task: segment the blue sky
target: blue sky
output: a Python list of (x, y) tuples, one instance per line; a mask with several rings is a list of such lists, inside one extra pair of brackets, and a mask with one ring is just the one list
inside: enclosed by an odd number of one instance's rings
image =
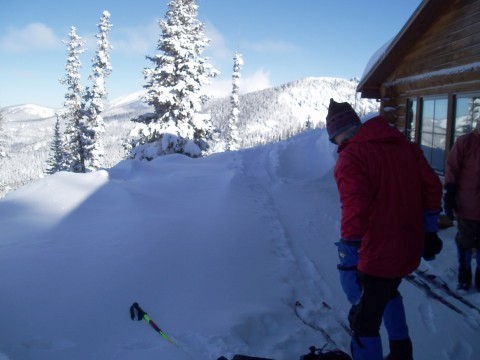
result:
[[(215, 80), (213, 88), (217, 94), (229, 95), (234, 51), (240, 51), (244, 59), (241, 88), (245, 92), (261, 89), (312, 76), (322, 76), (348, 78), (361, 77), (370, 57), (386, 42), (395, 37), (422, 0), (198, 0), (199, 18), (205, 25), (205, 31), (212, 43), (205, 53), (222, 75)], [(155, 54), (160, 32), (158, 21), (164, 18), (169, 0), (138, 0), (134, 1), (100, 0), (67, 1), (49, 0), (17, 0), (2, 3), (0, 15), (0, 107), (29, 103), (55, 108), (62, 107), (66, 88), (57, 81), (65, 74), (66, 48), (61, 40), (66, 40), (71, 26), (75, 26), (78, 34), (87, 42), (88, 51), (81, 58), (83, 65), (82, 82), (85, 87), (89, 85), (88, 76), (95, 47), (94, 38), (102, 12), (107, 9), (111, 14), (112, 29), (108, 38), (114, 47), (111, 53), (112, 73), (107, 83), (110, 100), (141, 90), (144, 83), (142, 70), (153, 65), (144, 56)]]

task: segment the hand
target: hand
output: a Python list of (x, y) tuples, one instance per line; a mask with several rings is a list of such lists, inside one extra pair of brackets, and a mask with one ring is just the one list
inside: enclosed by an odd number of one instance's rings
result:
[(360, 299), (362, 291), (357, 275), (358, 254), (359, 240), (357, 246), (350, 244), (354, 242), (342, 241), (342, 240), (336, 244), (338, 248), (338, 252), (340, 263), (337, 267), (340, 274), (340, 280), (342, 288), (346, 295), (348, 300), (352, 305), (358, 303)]
[(424, 242), (424, 248), (422, 257), (427, 261), (435, 260), (435, 256), (441, 252), (443, 246), (443, 242), (442, 241), (438, 236), (436, 232), (427, 232), (425, 233)]
[(445, 214), (452, 220), (454, 219), (454, 210), (457, 210), (456, 197), (457, 189), (457, 185), (452, 183), (445, 185), (445, 191), (443, 199), (444, 207)]

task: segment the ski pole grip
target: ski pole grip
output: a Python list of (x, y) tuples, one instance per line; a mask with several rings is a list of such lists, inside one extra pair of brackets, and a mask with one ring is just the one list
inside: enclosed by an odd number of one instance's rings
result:
[(137, 313), (137, 320), (140, 321), (141, 321), (146, 313), (141, 308), (137, 302), (136, 302), (132, 304), (130, 308), (130, 315), (132, 320), (136, 319), (135, 318), (135, 310)]

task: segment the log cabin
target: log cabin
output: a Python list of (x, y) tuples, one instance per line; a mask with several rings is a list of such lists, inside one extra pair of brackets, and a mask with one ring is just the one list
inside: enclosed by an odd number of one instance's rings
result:
[(480, 119), (480, 0), (423, 0), (404, 26), (394, 38), (373, 55), (358, 85), (357, 90), (363, 98), (377, 99), (380, 103), (380, 112), (411, 141), (419, 144), (432, 167), (442, 176), (444, 172), (446, 158), (456, 138), (472, 130)]

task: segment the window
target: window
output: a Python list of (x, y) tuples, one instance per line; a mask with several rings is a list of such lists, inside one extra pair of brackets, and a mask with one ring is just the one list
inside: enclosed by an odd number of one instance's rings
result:
[(424, 153), (432, 168), (442, 173), (444, 172), (444, 167), (446, 144), (446, 132), (448, 103), (448, 99), (446, 98), (423, 98), (421, 104), (421, 119), (420, 144)]
[(413, 99), (408, 99), (407, 102), (406, 125), (405, 123), (405, 135), (408, 140), (412, 142), (415, 142), (416, 117), (417, 107), (417, 100)]
[(455, 108), (454, 127), (453, 132), (454, 142), (460, 136), (470, 132), (476, 125), (480, 120), (480, 94), (472, 94), (468, 95), (456, 95)]

